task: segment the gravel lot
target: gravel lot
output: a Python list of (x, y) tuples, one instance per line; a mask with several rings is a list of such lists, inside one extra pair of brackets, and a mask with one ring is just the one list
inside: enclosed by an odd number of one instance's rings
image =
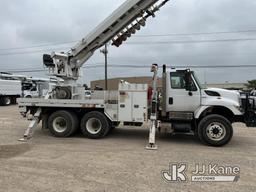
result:
[[(159, 149), (156, 151), (148, 151), (144, 149), (147, 142), (148, 133), (147, 129), (130, 129), (126, 128), (114, 130), (107, 138), (100, 140), (91, 140), (84, 138), (79, 134), (71, 138), (63, 139), (52, 137), (49, 133), (38, 128), (36, 129), (33, 140), (28, 143), (21, 143), (17, 141), (23, 134), (29, 122), (22, 118), (19, 114), (17, 106), (0, 107), (0, 191), (25, 191), (29, 192), (40, 191), (59, 191), (63, 192), (68, 191), (133, 191), (175, 191), (179, 192), (184, 191), (244, 191), (256, 192), (256, 129), (249, 129), (241, 124), (234, 125), (234, 135), (233, 139), (227, 146), (220, 148), (216, 148), (205, 146), (198, 142), (193, 136), (183, 135), (168, 136), (166, 135), (158, 135), (157, 142)], [(194, 183), (190, 181), (186, 183), (168, 183), (163, 180), (161, 174), (161, 170), (168, 170), (170, 162), (187, 162), (189, 166), (189, 171), (188, 176), (191, 176), (192, 169), (196, 163), (204, 164), (215, 163), (222, 165), (226, 165), (239, 166), (241, 170), (240, 179), (235, 183), (229, 183), (225, 182), (217, 183)]]

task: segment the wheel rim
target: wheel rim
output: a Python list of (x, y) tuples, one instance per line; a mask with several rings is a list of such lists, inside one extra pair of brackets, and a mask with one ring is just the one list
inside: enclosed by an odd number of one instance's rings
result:
[(64, 90), (59, 90), (58, 93), (58, 98), (62, 98), (60, 99), (64, 98), (67, 98), (67, 92)]
[(209, 124), (207, 128), (206, 127), (206, 131), (207, 137), (214, 141), (219, 141), (223, 139), (226, 135), (226, 130), (224, 125), (218, 122), (214, 122), (210, 124)]
[(101, 131), (102, 127), (102, 125), (99, 119), (94, 118), (90, 118), (86, 123), (86, 127), (87, 131), (91, 134), (97, 134)]
[(11, 103), (11, 99), (8, 97), (5, 98), (5, 103), (6, 105), (10, 105)]
[(62, 117), (58, 117), (54, 119), (53, 124), (53, 128), (56, 132), (60, 133), (64, 132), (67, 128), (67, 123), (66, 119), (65, 119)]

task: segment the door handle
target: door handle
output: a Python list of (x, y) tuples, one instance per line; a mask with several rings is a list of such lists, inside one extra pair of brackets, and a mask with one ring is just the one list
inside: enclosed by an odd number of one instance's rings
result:
[(169, 105), (173, 105), (173, 98), (171, 96), (169, 99)]
[(188, 93), (189, 96), (193, 96), (193, 94), (190, 90)]

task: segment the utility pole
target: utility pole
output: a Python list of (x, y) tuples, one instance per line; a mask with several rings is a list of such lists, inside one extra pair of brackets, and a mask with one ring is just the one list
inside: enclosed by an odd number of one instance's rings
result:
[(206, 69), (204, 69), (204, 81), (205, 87), (207, 87), (207, 83), (206, 74)]
[(105, 58), (105, 90), (108, 90), (108, 73), (107, 69), (108, 61), (108, 53), (107, 44), (105, 44), (104, 48), (101, 50), (99, 51), (104, 54)]

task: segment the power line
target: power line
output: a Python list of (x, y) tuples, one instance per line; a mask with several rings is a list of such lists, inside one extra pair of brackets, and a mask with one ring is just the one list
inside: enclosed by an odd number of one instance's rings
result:
[[(175, 66), (169, 66), (169, 68), (245, 68), (256, 67), (256, 65), (189, 65), (177, 66), (173, 65)], [(118, 68), (148, 68), (151, 66), (147, 65), (109, 65), (109, 67)], [(98, 67), (104, 67), (102, 66), (95, 66)], [(90, 66), (90, 68), (93, 68), (93, 66)]]
[(128, 42), (125, 44), (136, 45), (140, 45), (157, 44), (185, 44), (202, 43), (211, 43), (228, 42), (232, 42), (249, 41), (255, 41), (256, 39), (256, 38), (236, 38), (238, 39), (233, 38), (231, 39), (221, 39), (205, 40), (196, 40), (180, 41), (164, 41), (148, 42)]
[[(160, 37), (179, 36), (192, 36), (209, 35), (228, 34), (232, 34), (251, 33), (256, 33), (256, 30), (252, 29), (254, 30), (245, 30), (229, 31), (225, 31), (207, 32), (202, 32), (182, 33), (163, 34), (158, 34), (140, 35), (135, 35), (132, 37), (139, 37), (137, 38), (146, 37)], [(72, 40), (72, 41), (54, 42), (50, 43), (34, 44), (36, 45), (26, 46), (17, 47), (7, 48), (1, 48), (0, 51), (7, 51), (14, 50), (27, 49), (44, 47), (55, 46), (66, 44), (70, 44), (72, 43), (79, 42), (79, 40)]]
[(56, 46), (66, 44), (68, 44), (73, 43), (78, 41), (68, 41), (66, 42), (57, 42), (41, 44), (29, 46), (19, 47), (8, 48), (4, 48), (0, 49), (0, 51), (4, 51), (15, 50), (25, 49), (38, 48), (43, 47)]
[[(149, 44), (155, 45), (160, 44), (158, 45), (165, 44), (187, 44), (206, 43), (218, 43), (222, 42), (223, 43), (238, 42), (251, 41), (255, 41), (256, 39), (256, 38), (232, 38), (230, 39), (222, 39), (204, 40), (197, 40), (179, 41), (162, 41), (148, 42), (144, 41), (138, 42), (128, 42), (124, 45), (151, 45)], [(39, 53), (49, 51), (53, 51), (53, 47), (52, 49), (46, 49), (30, 51), (19, 52), (1, 53), (0, 52), (0, 56), (19, 55), (28, 54)], [(68, 49), (70, 47), (63, 47), (55, 50), (55, 51), (58, 50)]]
[[(17, 52), (1, 53), (0, 52), (0, 56), (3, 56), (16, 55), (32, 54), (37, 53), (48, 52), (53, 51), (54, 48), (50, 48), (52, 49), (45, 49), (39, 50), (29, 51)], [(69, 47), (61, 47), (63, 48), (59, 48), (55, 49), (55, 51), (57, 50), (61, 50), (71, 48)]]
[(252, 68), (256, 67), (256, 65), (254, 64), (249, 64), (247, 65), (197, 65), (199, 66), (195, 65), (179, 66), (174, 66), (174, 68)]
[[(256, 65), (250, 64), (246, 64), (248, 65), (183, 65), (178, 66), (172, 65), (174, 66), (169, 66), (169, 68), (252, 68), (256, 67)], [(113, 68), (128, 68), (141, 69), (148, 68), (151, 66), (147, 65), (122, 65), (118, 64), (120, 65), (108, 65), (108, 67)], [(32, 72), (45, 72), (48, 70), (40, 69), (34, 69), (28, 70), (30, 69), (26, 69), (22, 70), (5, 70), (5, 72), (16, 73), (20, 73), (25, 72), (23, 73)], [(82, 68), (86, 69), (103, 68), (104, 66), (103, 62), (102, 64), (98, 64), (90, 66), (86, 66)]]
[(206, 35), (211, 35), (226, 34), (247, 33), (256, 33), (256, 30), (242, 30), (238, 31), (227, 31), (211, 32), (205, 32), (199, 33), (201, 32), (187, 33), (180, 33), (164, 34), (156, 34), (154, 35), (155, 34), (145, 35), (136, 35), (136, 37), (158, 37), (179, 36), (189, 36)]
[(46, 72), (49, 70), (47, 69), (39, 68), (35, 69), (25, 68), (23, 69), (13, 69), (5, 70), (7, 69), (3, 70), (0, 70), (2, 73), (2, 71), (10, 73), (23, 72)]
[[(47, 71), (47, 69), (43, 69), (40, 67), (36, 67), (38, 68), (30, 68), (14, 69), (8, 69), (0, 70), (0, 71), (11, 72), (34, 72)], [(91, 66), (87, 65), (82, 67), (82, 68), (86, 68), (97, 67), (103, 66), (104, 63), (100, 62), (96, 62), (98, 63), (93, 63), (89, 64), (93, 66)]]

